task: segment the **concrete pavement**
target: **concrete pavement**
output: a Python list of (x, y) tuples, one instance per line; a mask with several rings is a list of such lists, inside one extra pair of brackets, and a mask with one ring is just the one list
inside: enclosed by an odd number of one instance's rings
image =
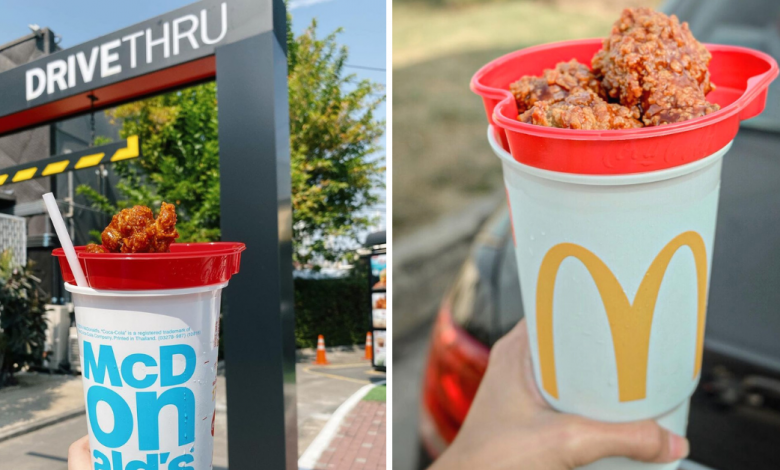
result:
[(23, 374), (17, 374), (18, 385), (0, 390), (0, 442), (33, 429), (51, 424), (84, 412), (84, 398), (80, 377), (60, 375), (38, 374)]
[[(362, 360), (363, 350), (356, 349), (345, 351), (328, 351), (328, 358), (332, 364), (325, 367), (312, 367), (307, 351), (300, 352), (297, 366), (299, 455), (303, 453), (341, 403), (364, 385), (385, 379), (384, 374), (378, 374), (371, 369), (369, 362)], [(0, 442), (0, 467), (18, 470), (67, 470), (67, 449), (73, 441), (87, 433), (86, 417), (82, 412), (73, 418)], [(23, 420), (31, 420), (33, 416), (55, 415), (55, 404), (65, 404), (83, 407), (83, 397), (80, 377), (49, 376), (30, 380), (36, 384), (3, 389), (0, 395), (0, 430)], [(227, 405), (225, 397), (225, 377), (218, 377), (217, 411), (215, 425), (214, 470), (223, 470), (227, 468)]]

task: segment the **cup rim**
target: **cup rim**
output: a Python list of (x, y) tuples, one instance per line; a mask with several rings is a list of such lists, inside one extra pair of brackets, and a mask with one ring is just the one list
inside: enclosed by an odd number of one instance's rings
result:
[(512, 168), (540, 178), (566, 183), (599, 186), (619, 186), (657, 182), (683, 176), (713, 164), (720, 160), (731, 147), (733, 140), (724, 147), (709, 156), (686, 164), (665, 169), (638, 173), (596, 175), (590, 174), (568, 173), (542, 169), (519, 162), (508, 152), (502, 147), (496, 137), (496, 126), (488, 125), (487, 135), (488, 141), (494, 152), (504, 163)]
[(65, 282), (65, 289), (69, 292), (82, 295), (102, 297), (133, 297), (137, 298), (146, 297), (152, 297), (171, 296), (195, 294), (224, 289), (228, 284), (227, 280), (226, 282), (203, 286), (175, 289), (126, 290), (101, 290), (88, 287), (81, 287)]

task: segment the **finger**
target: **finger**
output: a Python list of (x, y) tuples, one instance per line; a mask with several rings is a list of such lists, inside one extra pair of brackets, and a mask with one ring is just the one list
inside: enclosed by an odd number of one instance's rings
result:
[(68, 470), (90, 470), (92, 466), (88, 436), (84, 436), (84, 437), (74, 442), (70, 447), (68, 453)]
[(526, 343), (528, 342), (528, 332), (527, 323), (525, 318), (523, 318), (514, 326), (506, 336), (514, 336), (518, 339), (516, 340)]
[[(472, 409), (478, 407), (477, 405), (484, 402), (485, 406), (494, 407), (496, 403), (511, 403), (514, 411), (528, 407), (524, 404), (528, 402), (526, 388), (523, 384), (524, 380), (524, 368), (522, 364), (521, 356), (524, 356), (523, 336), (521, 328), (516, 327), (494, 344), (490, 351), (488, 365), (473, 402)], [(468, 413), (470, 419), (481, 419), (472, 413)]]
[(490, 366), (497, 366), (504, 363), (510, 362), (515, 365), (521, 363), (518, 359), (524, 359), (530, 356), (530, 352), (528, 342), (528, 333), (525, 319), (523, 319), (505, 335), (497, 341), (491, 349), (490, 362)]
[[(524, 410), (529, 411), (548, 407), (537, 386), (534, 376), (527, 325), (524, 318), (508, 333), (497, 342), (491, 350), (489, 364), (484, 382), (493, 384), (494, 388), (502, 390), (503, 398), (517, 404)], [(499, 398), (494, 395), (494, 399)]]
[(525, 326), (525, 320), (521, 320), (512, 330), (497, 341), (491, 349), (489, 359), (488, 368), (486, 372), (486, 379), (491, 380), (496, 380), (502, 382), (510, 378), (517, 383), (524, 381), (525, 377), (524, 369), (526, 360), (530, 355), (527, 330)]
[(541, 408), (551, 409), (551, 408), (544, 398), (534, 375), (533, 364), (530, 350), (530, 346), (526, 343), (525, 351), (522, 356), (524, 377), (523, 384), (528, 395), (534, 404)]
[(569, 443), (563, 447), (568, 454), (566, 460), (576, 467), (588, 464), (603, 458), (619, 456), (650, 463), (667, 463), (687, 457), (689, 450), (689, 443), (686, 439), (663, 428), (654, 421), (649, 420), (640, 422), (615, 424), (598, 422), (568, 415), (566, 419), (564, 442)]
[(515, 355), (511, 356), (522, 366), (522, 373), (521, 377), (523, 390), (532, 403), (539, 407), (550, 408), (541, 393), (534, 375), (529, 336), (527, 323), (524, 317), (506, 336), (514, 350)]

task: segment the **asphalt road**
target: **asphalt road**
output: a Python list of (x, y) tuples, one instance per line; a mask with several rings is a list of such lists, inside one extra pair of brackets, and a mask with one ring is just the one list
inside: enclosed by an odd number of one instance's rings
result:
[[(336, 358), (330, 358), (332, 362), (340, 362), (330, 366), (315, 367), (305, 363), (297, 363), (298, 399), (299, 455), (303, 453), (341, 403), (366, 384), (385, 380), (385, 374), (373, 371), (367, 361), (361, 361), (357, 353), (337, 354)], [(0, 468), (19, 470), (67, 470), (67, 449), (73, 441), (87, 433), (86, 416), (82, 415), (0, 443)], [(222, 390), (217, 399), (217, 412), (215, 425), (214, 470), (227, 470), (227, 417), (224, 391), (225, 387), (224, 377), (219, 377), (218, 390)]]

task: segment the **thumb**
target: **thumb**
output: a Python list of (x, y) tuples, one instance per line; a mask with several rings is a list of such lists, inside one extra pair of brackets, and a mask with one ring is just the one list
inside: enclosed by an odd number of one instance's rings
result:
[(68, 470), (90, 470), (92, 467), (92, 463), (90, 453), (89, 440), (88, 436), (84, 436), (84, 437), (76, 441), (70, 446), (68, 454)]
[(640, 461), (652, 463), (669, 463), (686, 457), (689, 452), (689, 445), (688, 440), (665, 429), (652, 420), (617, 424), (600, 422), (572, 416), (573, 420), (569, 434), (568, 459), (575, 467), (583, 466), (603, 458), (620, 456)]

